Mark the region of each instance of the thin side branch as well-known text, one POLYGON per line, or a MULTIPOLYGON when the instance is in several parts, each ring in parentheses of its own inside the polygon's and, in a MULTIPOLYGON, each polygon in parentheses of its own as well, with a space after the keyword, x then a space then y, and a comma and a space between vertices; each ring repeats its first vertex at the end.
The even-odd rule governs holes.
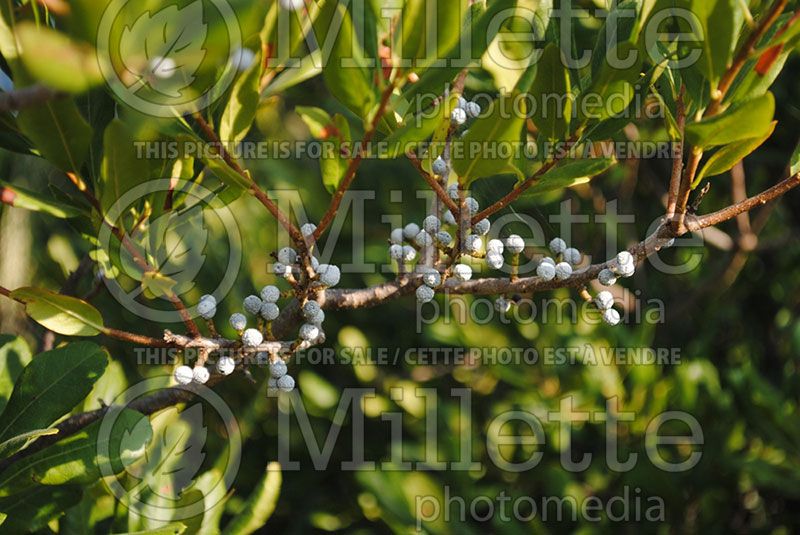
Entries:
POLYGON ((340 205, 345 193, 351 186, 368 146, 375 134, 382 118, 385 112, 395 87, 391 82, 383 91, 379 105, 367 131, 362 141, 357 148, 356 154, 351 159, 344 175, 332 198, 328 209, 322 218, 313 235, 313 241, 317 241, 330 225, 337 213, 340 205))
POLYGON ((63 96, 65 93, 61 93, 42 85, 33 85, 28 87, 22 88, 8 92, 0 92, 0 112, 6 112, 17 111, 26 108, 37 106, 55 98, 63 96))

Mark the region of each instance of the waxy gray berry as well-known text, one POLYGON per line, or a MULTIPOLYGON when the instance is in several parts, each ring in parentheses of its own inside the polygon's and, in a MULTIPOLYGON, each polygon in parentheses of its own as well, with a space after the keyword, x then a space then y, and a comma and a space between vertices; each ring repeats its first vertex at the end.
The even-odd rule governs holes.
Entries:
POLYGON ((412 240, 420 231, 420 227, 415 223, 408 223, 403 229, 403 235, 406 240, 412 240))
POLYGON ((598 308, 602 310, 606 310, 612 308, 614 303, 614 299, 612 294, 608 291, 603 291, 599 292, 595 299, 595 302, 598 308))
POLYGON ((256 347, 260 345, 263 341, 263 336, 259 330, 253 328, 249 328, 244 331, 241 338, 242 342, 245 347, 256 347))
POLYGON ((284 360, 280 358, 276 358, 276 359, 270 362, 269 369, 271 377, 278 379, 283 376, 287 374, 288 369, 287 365, 284 360))
POLYGON ((416 289, 416 298, 418 302, 423 304, 429 302, 433 300, 435 295, 435 291, 428 286, 424 285, 420 286, 416 289))
POLYGON ((619 312, 612 308, 604 311, 603 314, 603 320, 608 324, 614 326, 620 323, 621 319, 619 312))
POLYGON ((320 282, 327 287, 334 287, 340 282, 341 274, 340 270, 337 266, 329 264, 321 264, 317 270, 320 282))
POLYGON ((192 381, 199 384, 204 384, 208 381, 210 377, 210 373, 205 366, 195 366, 192 371, 193 375, 192 381))
POLYGON ((307 341, 312 342, 317 339, 320 333, 320 330, 318 326, 310 323, 306 323, 301 326, 299 331, 299 335, 301 339, 307 341))
POLYGON ((486 257, 486 261, 489 268, 497 270, 502 269, 505 262, 502 254, 498 253, 489 252, 486 257))
POLYGON ((607 286, 612 286, 617 283, 617 278, 614 272, 609 269, 602 269, 598 275, 598 280, 602 285, 607 286))
POLYGON ((486 247, 487 253, 492 253, 502 255, 504 251, 505 247, 502 241, 498 239, 493 239, 488 242, 486 247))
POLYGON ((448 171, 448 166, 446 161, 440 156, 434 160, 432 166, 432 170, 435 175, 442 177, 447 175, 448 171))
POLYGON ((404 240, 404 230, 401 228, 396 228, 391 231, 390 236, 390 243, 398 245, 402 245, 404 240))
POLYGON ((229 322, 231 326, 238 332, 244 331, 247 325, 247 319, 245 315, 240 313, 235 313, 230 316, 229 322))
POLYGON ((297 252, 293 249, 289 247, 284 247, 278 251, 277 256, 278 261, 284 264, 292 264, 296 262, 297 258, 297 252))
POLYGON ((430 288, 434 288, 438 287, 441 283, 441 275, 435 268, 430 268, 424 272, 422 276, 423 283, 430 288))
POLYGON ((515 234, 511 234, 506 240, 505 245, 509 252, 513 254, 518 254, 522 252, 525 247, 525 243, 522 237, 515 234))
POLYGON ((253 314, 258 314, 262 304, 261 300, 258 296, 250 295, 245 298, 243 302, 243 306, 246 312, 253 314))
POLYGON ((452 124, 456 126, 460 126, 464 124, 467 120, 467 114, 465 110, 461 108, 455 108, 451 113, 451 120, 452 124))
POLYGON ((273 285, 269 285, 262 288, 260 292, 260 297, 263 302, 273 303, 277 302, 280 298, 281 292, 279 288, 273 285))
POLYGON ((273 321, 279 317, 280 311, 279 306, 275 303, 263 303, 259 312, 262 318, 267 321, 273 321))
POLYGON ((427 233, 432 235, 439 231, 441 226, 441 223, 437 217, 433 215, 428 215, 423 221, 423 228, 427 233))
POLYGON ((552 253, 557 255, 563 253, 567 248, 566 242, 560 238, 555 238, 550 242, 549 247, 552 253))
POLYGON ((489 233, 491 226, 489 219, 482 219, 476 223, 473 227, 473 232, 478 235, 483 236, 487 235, 489 233))
POLYGON ((285 375, 277 379, 277 386, 281 392, 287 393, 292 391, 295 387, 295 380, 289 375, 285 375))
POLYGON ((201 299, 197 306, 197 311, 199 315, 205 319, 213 319, 216 314, 216 301, 212 298, 210 299, 201 299))
POLYGON ((560 280, 566 280, 572 275, 573 271, 572 267, 569 263, 561 262, 555 266, 556 277, 560 280))
POLYGON ((421 230, 417 235, 414 240, 417 245, 422 248, 427 247, 433 244, 433 239, 429 233, 425 230, 421 230))
POLYGON ((176 368, 173 375, 176 382, 181 385, 187 385, 192 382, 193 378, 193 371, 191 367, 183 365, 176 368))
POLYGON ((453 273, 455 277, 459 280, 464 282, 469 281, 472 277, 473 272, 471 267, 466 264, 456 264, 453 268, 453 273))
POLYGON ((539 277, 546 281, 552 281, 556 276, 556 269, 555 265, 547 262, 541 262, 537 267, 536 272, 539 277))
POLYGON ((224 356, 219 358, 216 364, 216 368, 219 373, 223 375, 230 375, 234 371, 236 366, 235 361, 232 357, 224 356))
POLYGON ((563 253, 564 260, 573 266, 577 266, 581 263, 582 257, 580 251, 575 248, 567 248, 563 253))

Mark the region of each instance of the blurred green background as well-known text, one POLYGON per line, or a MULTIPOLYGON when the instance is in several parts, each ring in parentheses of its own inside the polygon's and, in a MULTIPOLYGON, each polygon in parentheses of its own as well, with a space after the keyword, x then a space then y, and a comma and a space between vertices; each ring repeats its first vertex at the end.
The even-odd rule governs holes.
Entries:
MULTIPOLYGON (((704 248, 676 248, 663 254, 664 260, 677 263, 681 256, 703 251, 704 263, 686 275, 664 275, 648 264, 623 284, 646 307, 649 299, 663 300, 666 313, 662 324, 628 323, 615 328, 582 322, 575 324, 439 322, 417 332, 415 300, 407 297, 376 309, 327 313, 325 346, 339 351, 350 348, 399 349, 441 347, 555 348, 592 346, 596 348, 633 347, 680 348, 680 365, 571 365, 466 363, 462 365, 289 364, 319 442, 327 435, 344 388, 373 388, 378 396, 365 402, 365 458, 377 462, 390 459, 392 444, 383 411, 403 412, 402 449, 407 461, 420 460, 426 439, 426 418, 415 387, 434 388, 438 394, 439 459, 459 458, 459 398, 449 395, 452 387, 472 390, 472 457, 483 464, 481 471, 341 471, 340 464, 351 459, 351 421, 346 419, 326 470, 314 470, 296 427, 292 434, 292 455, 303 469, 284 473, 280 497, 267 527, 273 533, 343 532, 356 533, 406 533, 416 528, 416 496, 442 496, 446 487, 469 504, 477 497, 532 497, 540 504, 542 496, 608 498, 641 488, 641 495, 663 498, 665 522, 646 524, 574 521, 542 522, 541 513, 528 523, 491 520, 422 524, 430 533, 556 533, 601 531, 794 533, 800 528, 800 421, 798 412, 800 348, 800 192, 792 191, 777 204, 753 213, 753 222, 763 223, 757 248, 748 254, 739 250, 737 223, 728 222, 712 235, 704 248), (573 474, 561 468, 558 424, 546 423, 542 462, 529 471, 513 473, 497 468, 488 457, 489 425, 503 411, 520 410, 539 415, 556 410, 565 396, 572 396, 579 411, 605 411, 606 398, 619 397, 621 410, 635 413, 635 419, 620 426, 619 458, 638 452, 639 461, 631 472, 615 473, 606 467, 605 428, 603 423, 578 423, 571 439, 576 457, 588 452, 594 457, 589 469, 573 474), (647 458, 643 433, 652 419, 667 410, 686 411, 699 421, 704 437, 701 461, 689 471, 674 474, 657 469, 647 458), (390 390, 398 387, 406 391, 406 403, 391 401, 390 390)), ((570 198, 577 214, 603 213, 605 201, 618 200, 621 214, 636 214, 636 222, 620 225, 619 245, 629 245, 644 238, 650 224, 662 214, 669 161, 626 161, 591 183, 552 197, 516 204, 515 211, 534 218, 550 232, 549 216, 558 213, 560 200, 570 198)), ((0 282, 11 288, 29 283, 57 289, 88 250, 73 229, 42 216, 4 207, 0 210, 0 282)), ((365 227, 348 220, 331 260, 340 265, 351 260, 351 239, 365 241, 367 262, 386 262, 386 242, 391 226, 380 219, 388 214, 419 222, 425 215, 425 202, 415 197, 422 184, 409 164, 399 161, 365 163, 354 187, 376 192, 366 204, 365 227), (391 191, 402 190, 404 203, 393 202, 391 191)), ((225 518, 236 513, 270 461, 278 459, 278 402, 265 396, 262 373, 256 373, 257 385, 238 374, 216 389, 238 416, 245 442, 234 494, 225 504, 225 518)), ((774 85, 779 123, 774 137, 744 163, 748 190, 752 195, 781 179, 800 130, 798 59, 794 58, 774 85)), ((242 234, 245 261, 235 287, 219 308, 221 319, 240 308, 241 298, 275 279, 266 268, 277 245, 275 224, 259 204, 245 197, 233 206, 242 234)), ((317 78, 262 104, 253 141, 310 139, 306 128, 292 110, 301 104, 342 111, 317 78)), ((317 162, 307 160, 247 162, 260 184, 272 190, 298 189, 312 220, 324 212, 329 198, 320 181, 317 162)), ((102 398, 106 401, 143 377, 170 373, 170 366, 138 366, 131 346, 108 340, 116 378, 102 398)), ((35 159, 1 153, 1 175, 35 190, 61 180, 35 159)), ((159 336, 163 325, 146 323, 122 308, 102 289, 92 300, 110 325, 159 336)), ((220 230, 212 227, 203 278, 186 300, 192 303, 212 288, 228 260, 215 254, 213 243, 220 230)), ((603 226, 582 224, 575 226, 572 244, 597 258, 608 258, 603 226)), ((24 319, 18 306, 0 302, 1 332, 24 333, 35 347, 42 330, 24 319)), ((716 179, 700 210, 708 212, 730 204, 731 186, 727 174, 716 179)), ((658 140, 665 138, 658 123, 641 121, 620 134, 619 139, 658 140)), ((210 468, 225 448, 219 428, 211 425, 204 464, 210 468)), ((474 196, 485 206, 510 186, 502 182, 478 183, 474 196)), ((385 274, 345 274, 342 287, 367 287, 387 279, 385 274)), ((505 446, 503 457, 520 461, 532 454, 533 446, 505 446)), ((663 447, 663 457, 678 462, 691 452, 685 447, 663 447)), ((468 81, 467 93, 483 89, 486 76, 480 73, 468 81)), ((565 290, 543 297, 578 298, 565 290)), ((106 497, 93 507, 114 507, 106 497)), ((505 229, 526 234, 522 224, 505 229)), ((478 518, 485 515, 485 502, 476 509, 478 518)), ((60 521, 67 526, 76 509, 60 521)), ((87 493, 88 507, 97 499, 87 493)))

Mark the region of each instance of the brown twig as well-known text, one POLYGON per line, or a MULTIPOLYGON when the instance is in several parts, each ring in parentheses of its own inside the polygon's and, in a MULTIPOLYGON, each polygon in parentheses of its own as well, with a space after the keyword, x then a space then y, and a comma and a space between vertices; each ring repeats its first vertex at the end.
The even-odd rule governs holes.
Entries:
POLYGON ((22 88, 8 92, 0 92, 0 112, 10 112, 36 106, 53 99, 63 97, 65 93, 58 92, 45 86, 39 85, 33 85, 31 86, 22 88))
POLYGON ((395 87, 391 82, 383 91, 378 107, 368 129, 365 134, 362 141, 358 146, 355 154, 350 161, 343 177, 332 197, 329 207, 323 216, 313 235, 313 241, 317 241, 330 225, 337 213, 340 205, 345 193, 351 186, 360 165, 371 141, 375 134, 388 105, 390 99, 395 87))
POLYGON ((422 177, 435 193, 440 201, 455 215, 458 210, 457 204, 452 200, 439 182, 434 176, 425 171, 420 160, 413 152, 409 152, 407 156, 409 160, 422 177))
POLYGON ((246 180, 249 185, 249 191, 271 214, 278 222, 289 234, 295 244, 302 250, 304 247, 304 241, 299 230, 291 221, 269 197, 239 164, 226 149, 217 134, 200 112, 194 112, 193 117, 207 139, 218 146, 220 156, 227 165, 234 171, 246 180))

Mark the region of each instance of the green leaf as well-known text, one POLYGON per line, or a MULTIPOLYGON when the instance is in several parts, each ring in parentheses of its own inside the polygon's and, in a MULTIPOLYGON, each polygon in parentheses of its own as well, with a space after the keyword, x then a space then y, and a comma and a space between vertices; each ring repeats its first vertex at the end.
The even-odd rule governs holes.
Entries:
POLYGON ((452 0, 432 3, 425 0, 407 0, 403 6, 401 31, 397 32, 396 37, 402 41, 402 59, 411 63, 411 69, 419 75, 440 58, 446 57, 459 40, 461 33, 462 21, 467 11, 467 0, 452 0), (436 42, 429 42, 428 37, 434 37, 436 42))
POLYGON ((171 523, 167 525, 148 530, 125 533, 125 535, 179 535, 185 532, 187 528, 185 524, 178 522, 174 523, 171 523))
POLYGON ((21 22, 16 27, 16 35, 21 47, 21 60, 30 75, 51 88, 72 93, 81 93, 104 82, 98 62, 100 56, 88 45, 75 42, 65 35, 44 26, 38 26, 31 22, 21 22))
POLYGON ((239 143, 246 135, 250 129, 255 118, 259 102, 259 94, 262 72, 262 62, 260 54, 256 54, 252 64, 247 70, 238 77, 232 89, 230 98, 221 118, 219 129, 220 139, 226 143, 239 143))
POLYGON ((10 296, 25 303, 26 313, 33 319, 48 329, 60 334, 68 336, 95 336, 104 330, 103 320, 98 310, 88 303, 77 298, 63 295, 41 288, 24 287, 13 291, 10 296))
POLYGON ((40 429, 27 432, 0 443, 0 459, 3 459, 22 449, 35 439, 41 436, 50 436, 58 433, 58 429, 54 428, 50 429, 40 429))
POLYGON ((431 137, 440 125, 449 123, 449 107, 445 98, 437 101, 433 110, 424 114, 424 116, 412 116, 407 118, 403 124, 382 141, 382 145, 386 147, 386 151, 380 151, 378 155, 382 158, 396 158, 417 147, 419 143, 431 137))
POLYGON ((31 352, 29 347, 22 337, 15 337, 11 335, 0 335, 0 413, 2 413, 13 390, 14 384, 25 367, 31 361, 31 352))
POLYGON ((589 182, 592 178, 604 172, 617 163, 615 158, 596 158, 569 162, 558 166, 545 173, 525 192, 524 196, 534 196, 589 182))
POLYGON ((744 140, 763 136, 770 128, 775 113, 775 101, 772 93, 767 93, 761 97, 735 104, 723 113, 701 121, 687 125, 685 133, 687 142, 692 145, 704 149, 710 147, 724 145, 744 140))
POLYGON ((320 165, 323 183, 328 191, 332 193, 337 189, 346 172, 349 165, 349 159, 341 154, 344 145, 349 148, 352 141, 349 125, 345 117, 340 114, 335 114, 333 121, 333 126, 335 130, 329 138, 332 142, 330 154, 327 150, 320 156, 320 165))
POLYGON ((466 135, 458 141, 453 141, 452 166, 466 189, 474 180, 494 175, 512 173, 520 176, 521 172, 510 163, 520 139, 520 133, 525 121, 523 114, 515 110, 515 94, 501 96, 491 103, 490 107, 470 128, 466 135))
POLYGON ((107 354, 98 346, 89 342, 76 342, 38 355, 34 358, 17 379, 11 396, 0 418, 0 443, 21 435, 39 429, 46 429, 81 402, 91 390, 94 383, 103 373, 108 361, 107 354))
POLYGON ((223 535, 248 535, 260 529, 268 520, 275 510, 281 487, 282 477, 280 464, 276 462, 270 462, 267 467, 266 472, 256 488, 250 495, 242 510, 223 531, 223 535))
POLYGON ((101 167, 100 180, 98 186, 100 203, 104 213, 108 213, 110 208, 125 194, 132 188, 153 178, 149 171, 149 161, 137 157, 134 139, 130 134, 127 126, 119 119, 114 118, 108 125, 103 134, 103 156, 101 167))
POLYGON ((72 206, 49 199, 42 198, 42 193, 34 192, 0 180, 0 194, 5 204, 32 211, 44 213, 58 218, 67 219, 79 216, 85 214, 80 209, 72 206))
POLYGON ((0 511, 7 517, 1 528, 4 533, 31 533, 43 528, 49 521, 62 515, 68 509, 79 503, 83 496, 83 489, 75 484, 61 487, 50 487, 44 486, 34 487, 23 493, 0 499, 0 511))
POLYGON ((365 65, 363 50, 359 47, 351 15, 346 5, 335 0, 323 0, 319 15, 314 22, 314 33, 322 52, 322 70, 326 86, 333 96, 364 120, 369 110, 377 100, 373 82, 365 65))
POLYGON ((739 162, 758 148, 771 136, 774 131, 777 121, 773 121, 766 134, 760 137, 748 139, 730 144, 721 148, 712 155, 704 165, 692 184, 692 189, 698 186, 704 178, 716 176, 726 172, 732 168, 739 162))
MULTIPOLYGON (((438 58, 442 61, 442 65, 427 69, 416 83, 410 85, 404 95, 407 100, 412 101, 414 96, 422 94, 442 94, 445 86, 465 67, 462 62, 456 60, 466 57, 478 61, 483 55, 502 27, 500 16, 507 10, 514 8, 517 0, 494 0, 484 9, 482 2, 476 2, 472 4, 463 25, 459 42, 455 44, 445 56, 438 58)), ((438 3, 448 5, 447 1, 438 3)))
POLYGON ((559 47, 551 42, 545 49, 537 65, 537 72, 530 90, 531 99, 535 108, 532 112, 532 118, 544 140, 555 141, 563 140, 568 130, 571 113, 571 105, 569 73, 562 60, 562 55, 559 47))
POLYGON ((691 11, 697 17, 703 32, 703 37, 698 39, 701 44, 701 54, 696 64, 712 88, 716 87, 722 75, 730 65, 743 21, 743 16, 741 4, 738 0, 692 0, 691 5, 691 11))
POLYGON ((790 159, 790 176, 797 175, 800 171, 800 144, 799 142, 794 150, 790 159))
POLYGON ((289 89, 322 73, 321 60, 322 55, 321 50, 317 49, 310 54, 304 57, 295 64, 291 65, 272 80, 263 93, 263 96, 268 97, 284 93, 289 89))
POLYGON ((67 99, 47 100, 39 106, 28 107, 20 111, 17 117, 17 123, 22 133, 32 141, 35 147, 42 156, 62 170, 67 171, 78 172, 87 154, 92 137, 92 129, 79 112, 77 107, 73 101, 67 99))
POLYGON ((99 480, 104 474, 119 473, 144 454, 146 446, 152 438, 152 430, 146 417, 137 411, 113 407, 100 419, 79 431, 29 456, 23 458, 0 474, 0 496, 8 496, 38 485, 52 486, 71 484, 89 485, 99 480))
POLYGON ((316 139, 325 139, 329 137, 330 133, 330 127, 333 123, 331 116, 323 109, 315 107, 298 106, 294 109, 309 129, 312 136, 316 139))

